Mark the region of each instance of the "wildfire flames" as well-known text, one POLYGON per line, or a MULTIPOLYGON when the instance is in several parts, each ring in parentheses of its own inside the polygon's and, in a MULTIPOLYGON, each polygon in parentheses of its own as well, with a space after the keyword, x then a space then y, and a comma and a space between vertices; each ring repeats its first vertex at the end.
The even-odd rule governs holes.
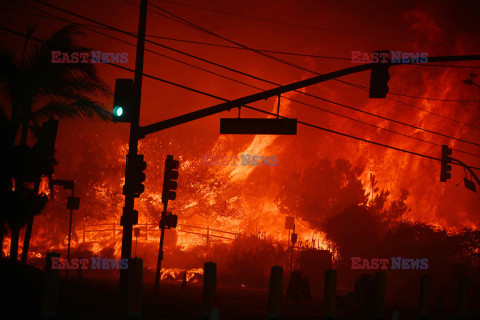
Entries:
MULTIPOLYGON (((465 228, 478 228, 480 203, 477 196, 462 187, 463 170, 454 166, 451 181, 445 184, 439 183, 439 162, 311 128, 299 126, 298 136, 218 136, 218 116, 150 136, 140 141, 139 152, 144 154, 147 162, 145 192, 135 203, 139 218, 140 237, 132 240, 132 254, 142 258, 147 269, 154 270, 158 253, 160 212, 164 209, 161 200, 164 161, 167 154, 174 154, 180 161, 177 199, 169 204, 168 210, 179 216, 178 230, 167 230, 162 275, 162 280, 171 279, 181 280, 184 272, 188 281, 195 282, 202 273, 203 262, 222 257, 215 248, 227 247, 244 238, 252 237, 285 251, 289 244, 289 230, 285 230, 285 217, 290 214, 281 209, 277 197, 285 186, 294 185, 309 172, 317 170, 324 160, 333 163, 342 158, 358 169, 360 182, 366 197, 375 197, 385 190, 389 191, 385 206, 402 197, 402 189, 409 190, 405 202, 407 209, 400 219, 425 222, 455 232, 465 228), (242 154, 278 157, 278 166, 240 166, 242 154), (239 159, 237 166, 204 163, 204 155, 239 159), (376 180, 376 187, 372 186, 372 175, 376 180)), ((75 194, 81 198, 79 210, 73 212, 72 256, 87 255, 120 258, 122 228, 119 224, 124 201, 122 194, 127 146, 126 127, 103 124, 67 122, 61 122, 56 147, 56 178, 75 179, 75 194)), ((442 144, 474 154, 480 154, 479 147, 345 109, 291 92, 280 99, 280 114, 354 136, 439 158, 442 147, 386 132, 379 128, 390 129, 415 138, 442 144), (376 125, 381 128, 365 126, 347 119, 295 104, 284 97, 301 100, 376 125)), ((345 94, 345 85, 336 83, 314 86, 302 90, 372 113, 469 141, 480 141, 480 130, 477 126, 480 113, 478 103, 417 99, 389 95, 405 104, 390 100, 366 99, 366 94, 350 87, 351 95, 345 94), (445 118, 455 118, 457 122, 445 118)), ((396 66, 390 68, 390 91, 447 100, 476 100, 479 96, 461 83, 468 73, 454 68, 428 68, 420 66, 396 66)), ((41 262, 47 251, 65 251, 67 246, 69 210, 64 206, 69 192, 58 188, 51 194, 45 178, 39 190, 52 198, 43 213, 35 218, 29 256, 41 262)), ((321 227, 325 212, 318 212, 319 220, 318 226, 296 214, 295 231, 298 235, 297 247, 327 249, 338 259, 335 245, 321 227)), ((415 21, 411 28, 424 31, 428 37, 438 37, 439 30, 432 20, 420 18, 415 10, 406 15, 415 21)), ((478 52, 468 35, 458 38, 451 49, 458 54, 478 52)), ((298 193, 307 195, 303 207, 308 212, 316 201, 317 193, 310 185, 299 185, 298 193)), ((455 156, 476 167, 480 164, 478 157, 453 151, 455 156)), ((261 103, 264 110, 276 112, 278 99, 270 99, 261 103)), ((323 72, 338 66, 332 64, 320 65, 309 60, 310 68, 323 72)), ((287 83, 313 76, 306 71, 302 75, 290 74, 287 83)), ((449 51, 445 47, 431 45, 430 56, 449 51)), ((344 80, 366 83, 367 75, 354 75, 344 80)), ((156 122, 149 108, 142 116, 146 123, 156 122)), ((158 105, 158 97, 147 96, 144 105, 158 105)), ((409 45, 409 52, 426 51, 419 45, 409 45)), ((185 112, 167 109, 165 118, 185 112)), ((9 240, 7 236, 3 246, 3 254, 8 256, 9 240)), ((260 115, 248 112, 244 117, 260 115)), ((154 84, 146 82, 145 86, 150 89, 154 84)), ((213 81, 205 86, 216 88, 213 81)), ((348 183, 341 181, 341 188, 348 183)))

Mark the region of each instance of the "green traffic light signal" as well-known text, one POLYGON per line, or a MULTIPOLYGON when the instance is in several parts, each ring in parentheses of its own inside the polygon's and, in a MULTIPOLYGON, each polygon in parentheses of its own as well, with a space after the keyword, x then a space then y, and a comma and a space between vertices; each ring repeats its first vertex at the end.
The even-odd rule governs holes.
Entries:
POLYGON ((122 107, 120 106, 116 106, 115 108, 114 106, 113 113, 116 117, 121 117, 123 115, 123 111, 124 112, 122 107))
POLYGON ((132 79, 116 79, 115 88, 113 110, 113 117, 115 122, 132 122, 134 118, 134 89, 133 84, 134 84, 132 79))

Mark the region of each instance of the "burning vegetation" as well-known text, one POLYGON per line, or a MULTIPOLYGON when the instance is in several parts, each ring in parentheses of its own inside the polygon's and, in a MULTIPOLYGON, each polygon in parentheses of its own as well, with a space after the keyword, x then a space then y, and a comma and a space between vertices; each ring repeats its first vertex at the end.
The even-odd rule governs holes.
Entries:
MULTIPOLYGON (((301 172, 282 167, 290 162, 286 145, 283 150, 273 143, 275 139, 254 139, 242 149, 234 148, 228 139, 221 138, 213 143, 211 154, 239 155, 243 153, 278 154, 280 166, 206 166, 202 158, 198 156, 209 142, 201 139, 186 142, 191 146, 181 156, 180 179, 177 198, 171 210, 179 215, 179 227, 166 232, 165 261, 161 279, 180 281, 187 271, 187 281, 199 281, 203 262, 210 260, 219 263, 219 283, 241 286, 263 287, 267 284, 269 269, 271 265, 299 266, 301 252, 309 249, 330 250, 336 269, 344 271, 342 278, 350 286, 354 278, 351 269, 351 257, 385 257, 429 258, 429 270, 439 272, 448 264, 460 265, 472 271, 478 263, 478 230, 463 231, 414 220, 415 214, 409 206, 409 189, 393 190, 382 188, 381 173, 368 172, 365 165, 358 161, 355 166, 351 160, 320 157, 307 161, 301 172), (292 261, 288 230, 284 227, 285 216, 296 216, 296 232, 299 236, 292 261)), ((83 143, 62 156, 69 159, 68 171, 74 176, 82 176, 82 183, 78 182, 78 191, 82 199, 81 211, 75 212, 71 257, 99 256, 119 259, 122 227, 118 224, 123 203, 122 193, 125 146, 112 143, 93 144, 87 138, 83 143)), ((140 235, 133 240, 134 254, 144 259, 145 275, 153 276, 158 250, 159 234, 158 221, 161 210, 161 189, 165 143, 156 138, 143 141, 141 146, 148 164, 147 171, 146 192, 138 202, 140 235)), ((68 229, 68 217, 65 207, 66 192, 58 188, 52 195, 42 215, 36 217, 30 250, 33 262, 41 267, 46 252, 53 250, 62 252, 66 250, 68 229)))

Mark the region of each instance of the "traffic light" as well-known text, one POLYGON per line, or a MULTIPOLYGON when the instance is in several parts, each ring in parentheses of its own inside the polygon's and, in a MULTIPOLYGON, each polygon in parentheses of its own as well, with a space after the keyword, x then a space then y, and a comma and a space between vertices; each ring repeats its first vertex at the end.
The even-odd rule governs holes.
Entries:
POLYGON ((441 170, 440 182, 445 182, 452 177, 450 172, 452 168, 450 164, 448 163, 452 163, 452 159, 453 160, 450 156, 452 155, 452 149, 447 146, 448 145, 443 145, 442 148, 441 170))
POLYGON ((144 160, 144 155, 136 155, 132 156, 128 156, 127 165, 127 179, 126 184, 124 187, 124 195, 126 190, 125 188, 129 188, 129 191, 133 192, 134 196, 138 198, 145 190, 143 183, 146 178, 144 171, 146 168, 146 163, 144 160))
POLYGON ((123 210, 123 214, 121 217, 120 225, 123 226, 130 226, 138 224, 138 212, 137 210, 133 210, 131 213, 127 214, 125 208, 123 210))
MULTIPOLYGON (((388 71, 390 64, 390 59, 388 58, 384 61, 386 59, 380 58, 378 62, 372 66, 371 72, 370 83, 369 98, 385 98, 389 90, 388 83, 390 76, 388 71)), ((374 51, 373 53, 378 55, 378 57, 388 57, 389 51, 374 51)))
POLYGON ((178 216, 169 212, 162 212, 162 214, 159 226, 161 228, 167 228, 165 229, 176 228, 177 226, 178 220, 178 216))
POLYGON ((173 155, 168 155, 165 162, 165 169, 163 186, 162 197, 162 201, 164 204, 168 203, 168 200, 176 200, 176 194, 175 190, 177 189, 177 184, 176 180, 178 179, 178 175, 179 161, 173 159, 173 155))
POLYGON ((134 99, 134 87, 132 79, 116 79, 114 97, 113 118, 115 122, 132 122, 133 118, 134 106, 133 107, 134 99))

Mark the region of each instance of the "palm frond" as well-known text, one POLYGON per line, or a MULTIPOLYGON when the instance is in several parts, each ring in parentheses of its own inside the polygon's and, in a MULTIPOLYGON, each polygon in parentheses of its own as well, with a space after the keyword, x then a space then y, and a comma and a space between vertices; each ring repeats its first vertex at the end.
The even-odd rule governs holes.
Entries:
MULTIPOLYGON (((83 34, 78 26, 70 25, 61 29, 50 37, 44 44, 36 45, 24 55, 24 59, 18 65, 15 61, 15 55, 7 50, 0 47, 0 96, 0 117, 4 120, 10 115, 8 130, 13 130, 17 133, 24 119, 28 119, 29 125, 31 120, 44 120, 52 116, 60 118, 90 118, 108 121, 112 120, 112 115, 93 97, 100 95, 107 97, 112 94, 109 86, 98 76, 96 64, 86 63, 52 63, 52 51, 59 51, 69 53, 90 53, 93 49, 75 44, 75 37, 83 34)), ((35 28, 31 28, 28 32, 33 32, 35 28)))
POLYGON ((94 49, 76 45, 73 38, 83 34, 80 30, 78 26, 70 25, 60 30, 49 39, 46 44, 37 45, 27 57, 24 62, 24 74, 29 80, 29 91, 32 92, 32 101, 37 94, 51 93, 68 83, 73 87, 77 87, 77 90, 83 93, 92 95, 101 94, 107 97, 111 92, 109 86, 99 77, 96 69, 96 65, 89 63, 52 63, 52 51, 59 51, 70 54, 75 53, 88 53, 94 49))
POLYGON ((33 114, 34 118, 39 118, 44 119, 53 116, 60 118, 82 119, 100 119, 106 121, 112 121, 112 114, 108 111, 97 101, 92 100, 89 97, 73 94, 68 97, 64 95, 60 96, 54 96, 50 98, 48 103, 33 114))

